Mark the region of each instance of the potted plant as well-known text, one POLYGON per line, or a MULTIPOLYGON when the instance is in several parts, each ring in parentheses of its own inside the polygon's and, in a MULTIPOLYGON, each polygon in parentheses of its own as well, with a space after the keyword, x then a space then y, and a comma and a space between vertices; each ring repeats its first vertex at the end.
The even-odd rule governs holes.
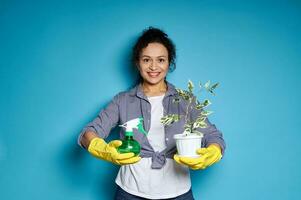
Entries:
MULTIPOLYGON (((176 142, 177 151, 179 156, 192 157, 200 157, 196 152, 197 149, 201 147, 202 137, 203 139, 203 133, 197 130, 199 128, 206 128, 207 126, 206 120, 208 116, 213 112, 204 109, 211 104, 210 99, 205 99, 202 103, 198 100, 196 95, 193 92, 194 86, 193 82, 189 80, 188 83, 188 90, 177 89, 178 97, 173 100, 173 103, 180 103, 180 101, 185 101, 186 105, 185 113, 183 115, 173 114, 169 114, 161 118, 161 122, 165 125, 169 125, 178 121, 182 118, 184 118, 184 133, 173 135, 176 142), (193 110, 191 109, 195 109, 200 111, 200 113, 195 120, 189 120, 189 113, 193 110)), ((199 82, 200 91, 204 89, 211 94, 215 96, 214 89, 218 87, 219 83, 211 84, 209 80, 203 85, 199 82)))

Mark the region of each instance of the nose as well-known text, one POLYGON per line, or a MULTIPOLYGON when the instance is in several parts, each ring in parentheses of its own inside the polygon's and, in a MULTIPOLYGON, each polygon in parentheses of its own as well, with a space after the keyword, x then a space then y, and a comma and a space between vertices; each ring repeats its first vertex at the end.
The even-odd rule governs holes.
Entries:
POLYGON ((156 62, 151 62, 150 67, 149 65, 150 70, 154 71, 155 70, 157 69, 157 66, 156 62))

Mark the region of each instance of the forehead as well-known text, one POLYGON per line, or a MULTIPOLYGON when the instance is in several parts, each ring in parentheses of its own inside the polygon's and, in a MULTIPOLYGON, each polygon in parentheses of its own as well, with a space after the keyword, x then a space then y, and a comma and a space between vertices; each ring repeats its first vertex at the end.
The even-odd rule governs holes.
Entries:
POLYGON ((159 43, 149 43, 146 47, 142 49, 141 56, 148 56, 153 57, 164 56, 168 56, 168 52, 165 46, 159 43))

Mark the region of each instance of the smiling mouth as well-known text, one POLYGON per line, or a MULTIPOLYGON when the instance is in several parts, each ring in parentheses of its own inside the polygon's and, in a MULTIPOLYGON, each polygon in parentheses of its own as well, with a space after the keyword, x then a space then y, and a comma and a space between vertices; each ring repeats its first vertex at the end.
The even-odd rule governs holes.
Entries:
POLYGON ((147 73, 150 77, 154 78, 159 76, 160 72, 149 72, 147 73))

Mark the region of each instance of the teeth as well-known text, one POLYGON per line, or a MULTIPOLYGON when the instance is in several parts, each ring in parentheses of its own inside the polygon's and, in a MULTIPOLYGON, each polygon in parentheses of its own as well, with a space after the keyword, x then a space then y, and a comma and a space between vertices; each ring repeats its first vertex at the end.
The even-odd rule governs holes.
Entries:
POLYGON ((159 72, 149 72, 148 74, 153 77, 160 75, 159 74, 159 72))

